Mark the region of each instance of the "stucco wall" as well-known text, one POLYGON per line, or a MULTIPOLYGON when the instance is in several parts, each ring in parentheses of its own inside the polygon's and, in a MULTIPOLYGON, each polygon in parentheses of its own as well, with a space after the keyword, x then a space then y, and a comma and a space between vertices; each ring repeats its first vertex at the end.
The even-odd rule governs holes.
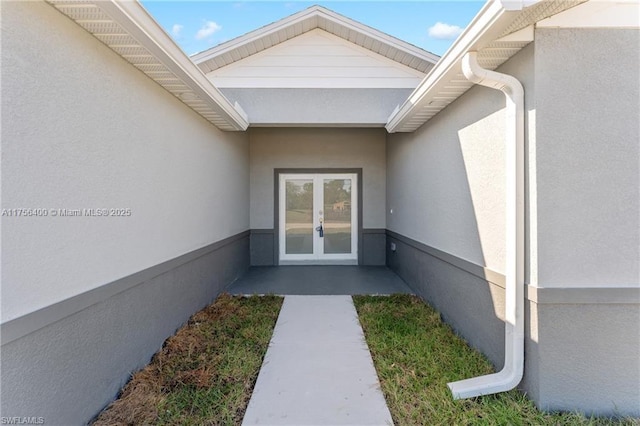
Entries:
POLYGON ((6 2, 2 9, 2 208, 42 208, 47 209, 122 208, 132 210, 128 217, 51 217, 2 217, 2 317, 4 322, 249 229, 248 134, 221 132, 192 111, 77 25, 48 5, 40 2, 6 2))
MULTIPOLYGON (((413 133, 388 135, 387 155, 387 229, 494 271, 504 272, 505 253, 504 136, 504 95, 494 90, 477 86, 471 89, 443 111, 413 133)), ((533 46, 529 45, 498 70, 517 76, 525 86, 527 111, 533 109, 534 102, 533 83, 533 46)))
MULTIPOLYGON (((6 417, 42 417, 47 425, 85 425, 104 407, 114 399, 133 373, 148 364, 153 354, 161 348, 163 342, 194 313, 215 299, 219 293, 247 269, 249 246, 248 231, 237 235, 104 286, 94 293, 107 291, 114 294, 83 309, 69 312, 57 321, 51 321, 46 325, 18 339, 5 343, 6 334, 3 326, 2 340, 0 412, 6 417)), ((29 316, 32 322, 35 318, 57 313, 69 304, 63 303, 29 316)), ((74 302, 81 303, 87 299, 86 293, 75 298, 74 302)), ((26 319, 13 327, 14 331, 27 323, 26 319)))
POLYGON ((532 218, 537 224, 537 240, 532 248, 532 257, 537 255, 538 275, 536 284, 541 287, 638 286, 640 275, 640 199, 638 189, 640 178, 640 128, 638 124, 640 113, 640 91, 637 71, 640 67, 640 30, 566 29, 538 29, 536 33, 536 76, 537 130, 535 156, 530 167, 535 167, 537 218, 532 218))
MULTIPOLYGON (((403 278, 420 295, 442 313, 444 319, 472 345, 487 355, 497 369, 502 368, 504 357, 504 283, 505 249, 504 94, 476 85, 412 134, 390 134, 387 138, 387 227, 392 233, 389 239, 395 244, 395 250, 387 249, 387 264, 403 278)), ((533 45, 529 45, 498 70, 517 76, 526 88, 526 111, 534 110, 533 73, 533 45)), ((534 126, 533 120, 527 120, 526 127, 534 126)))
POLYGON ((640 113, 640 82, 633 71, 640 68, 640 34, 639 30, 605 29, 545 29, 535 30, 536 139, 529 151, 530 209, 531 231, 529 235, 532 270, 531 283, 538 293, 529 303, 531 315, 527 348, 525 387, 531 390, 538 405, 549 410, 577 410, 600 415, 640 415, 640 362, 640 271, 640 198, 638 190, 640 179, 640 129, 637 124, 640 113), (557 291, 557 297, 539 297, 557 291))
POLYGON ((523 385, 530 393, 540 408, 552 411, 579 411, 592 415, 640 417, 640 337, 640 310, 637 295, 621 303, 528 303, 532 318, 536 320, 527 343, 525 363, 527 371, 523 385))
POLYGON ((385 228, 385 184, 386 180, 385 131, 381 129, 302 128, 277 129, 273 128, 255 128, 250 130, 250 223, 252 229, 274 229, 274 168, 363 168, 363 228, 385 228))
POLYGON ((403 103, 412 91, 412 89, 394 88, 263 88, 223 88, 221 90, 229 100, 238 102, 251 118, 252 126, 267 126, 271 127, 280 125, 295 126, 305 126, 312 122, 314 126, 363 127, 382 127, 395 107, 403 103))
MULTIPOLYGON (((526 268, 527 296, 525 374, 522 386, 539 407, 544 409, 578 411, 600 415, 638 415, 640 365, 638 263, 640 259, 639 138, 640 95, 637 74, 629 71, 639 69, 638 31, 605 29, 537 29, 534 42, 498 69, 518 77, 525 87, 526 141, 526 268)), ((425 254, 435 249, 502 273, 504 262, 503 114, 503 94, 476 86, 415 132, 388 136, 387 228, 426 245, 425 254)), ((417 254, 398 243, 396 252, 387 249, 387 260, 423 297, 437 305, 446 320, 496 363, 501 321, 503 291, 490 283, 490 276, 470 284, 447 266, 453 261, 434 262, 438 256, 417 254), (480 295, 468 296, 480 288, 480 295)))

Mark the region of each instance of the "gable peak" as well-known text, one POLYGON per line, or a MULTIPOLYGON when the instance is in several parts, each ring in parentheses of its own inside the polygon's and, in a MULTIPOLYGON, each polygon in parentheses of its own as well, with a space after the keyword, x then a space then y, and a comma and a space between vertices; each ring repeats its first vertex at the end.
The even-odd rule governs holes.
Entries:
POLYGON ((321 29, 327 32, 424 73, 428 72, 438 60, 438 56, 392 36, 339 14, 327 8, 316 4, 306 9, 228 41, 196 54, 190 58, 206 73, 210 72, 250 56, 315 29, 321 29))

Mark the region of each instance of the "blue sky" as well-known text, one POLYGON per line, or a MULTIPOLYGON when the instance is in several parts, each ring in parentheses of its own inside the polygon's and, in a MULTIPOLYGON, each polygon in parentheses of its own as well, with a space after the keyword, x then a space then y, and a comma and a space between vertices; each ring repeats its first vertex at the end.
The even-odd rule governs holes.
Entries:
POLYGON ((310 1, 188 1, 142 0, 142 4, 159 23, 176 41, 187 54, 191 55, 278 20, 316 4, 320 5, 436 54, 442 55, 461 31, 471 20, 481 8, 485 1, 310 1))

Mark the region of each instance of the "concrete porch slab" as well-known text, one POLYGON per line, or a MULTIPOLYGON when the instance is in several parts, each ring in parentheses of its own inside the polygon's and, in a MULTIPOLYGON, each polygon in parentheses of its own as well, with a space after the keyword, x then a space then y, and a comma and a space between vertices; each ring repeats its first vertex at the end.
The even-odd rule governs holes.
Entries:
POLYGON ((242 425, 393 425, 392 419, 381 391, 377 376, 351 296, 286 296, 267 352, 242 425))
POLYGON ((226 291, 234 295, 266 294, 289 295, 341 295, 374 294, 385 295, 397 293, 413 294, 413 292, 401 278, 388 268, 384 266, 326 266, 285 266, 251 267, 248 272, 231 285, 226 291))

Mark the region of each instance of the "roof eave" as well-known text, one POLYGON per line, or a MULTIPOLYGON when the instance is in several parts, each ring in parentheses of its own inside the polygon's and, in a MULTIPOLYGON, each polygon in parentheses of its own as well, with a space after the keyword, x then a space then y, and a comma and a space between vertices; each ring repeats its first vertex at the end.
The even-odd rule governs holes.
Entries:
MULTIPOLYGON (((436 88, 444 84, 455 75, 465 53, 478 49, 499 37, 504 30, 518 13, 523 9, 524 5, 522 1, 503 2, 499 1, 488 1, 427 76, 423 80, 403 104, 396 109, 389 118, 385 127, 389 133, 398 132, 400 128, 411 115, 417 105, 428 101, 428 97, 432 95, 436 88)), ((433 107, 443 109, 442 104, 433 107)))
MULTIPOLYGON (((190 89, 188 96, 175 93, 163 86, 167 90, 210 122, 223 130, 240 131, 246 130, 249 125, 248 117, 238 105, 233 105, 206 77, 202 72, 148 13, 138 1, 130 1, 122 2, 115 0, 88 1, 81 3, 62 0, 47 0, 52 5, 88 30, 83 24, 64 11, 79 5, 95 6, 108 16, 150 53, 169 71, 175 75, 184 85, 190 89)), ((140 69, 157 82, 151 74, 140 69)), ((125 57, 126 60, 137 66, 133 61, 125 57)), ((114 46, 104 43, 114 50, 114 46)))
POLYGON ((247 115, 237 104, 233 105, 207 78, 202 72, 173 40, 157 23, 149 14, 143 6, 137 1, 120 2, 116 0, 110 0, 100 3, 101 7, 115 19, 149 50, 166 66, 187 84, 199 98, 212 105, 232 126, 237 131, 245 131, 249 126, 249 121, 247 115))
POLYGON ((385 127, 390 132, 413 132, 457 99, 474 85, 463 76, 461 65, 462 58, 468 52, 476 51, 479 64, 484 68, 494 70, 507 61, 534 40, 534 27, 537 22, 586 2, 588 0, 489 0, 432 70, 423 80, 405 102, 392 113, 385 127))

